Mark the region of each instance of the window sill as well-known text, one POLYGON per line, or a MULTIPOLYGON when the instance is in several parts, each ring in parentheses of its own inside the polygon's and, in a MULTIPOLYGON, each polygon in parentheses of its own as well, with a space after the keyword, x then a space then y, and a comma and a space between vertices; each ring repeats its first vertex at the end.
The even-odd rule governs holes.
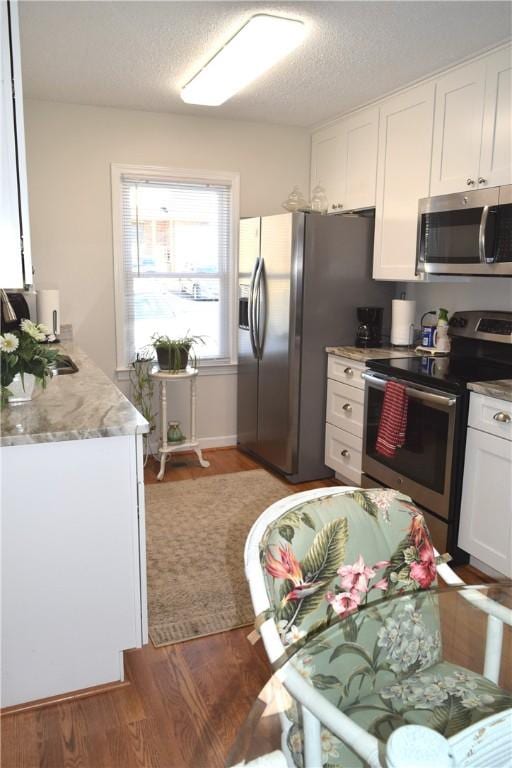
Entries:
MULTIPOLYGON (((203 363, 198 366, 199 374, 198 372, 199 377, 207 376, 230 375, 236 375, 238 371, 237 363, 225 363, 221 364, 209 363, 203 363)), ((126 367, 120 367, 115 370, 117 381, 129 381, 130 375, 130 368, 126 367)))

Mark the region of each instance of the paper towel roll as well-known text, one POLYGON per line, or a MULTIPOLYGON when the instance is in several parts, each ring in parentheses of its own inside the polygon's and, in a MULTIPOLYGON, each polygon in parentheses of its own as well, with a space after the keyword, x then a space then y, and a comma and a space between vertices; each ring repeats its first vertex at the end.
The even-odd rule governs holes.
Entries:
POLYGON ((37 292, 37 315, 38 323, 42 323, 47 326, 51 334, 59 335, 60 329, 60 314, 59 293, 59 289, 42 289, 37 292))
POLYGON ((392 310, 391 345, 411 345, 413 342, 414 328, 414 323, 416 308, 416 302, 413 300, 397 299, 392 301, 392 310))

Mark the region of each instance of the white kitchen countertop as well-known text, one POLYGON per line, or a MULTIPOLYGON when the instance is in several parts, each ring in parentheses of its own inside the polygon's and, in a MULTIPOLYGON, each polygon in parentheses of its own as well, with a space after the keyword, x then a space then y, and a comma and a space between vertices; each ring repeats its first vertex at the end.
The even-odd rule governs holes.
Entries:
POLYGON ((371 359, 387 359, 394 358, 411 357, 417 354, 413 347, 382 346, 377 348, 361 348, 354 346, 338 346, 336 347, 326 347, 325 351, 329 354, 331 354, 357 361, 364 362, 371 359))
POLYGON ((467 385, 468 389, 475 392, 508 401, 512 402, 512 380, 499 380, 495 381, 473 382, 467 385))
POLYGON ((0 446, 13 446, 34 443, 44 443, 146 433, 150 430, 148 423, 132 404, 80 348, 71 343, 63 343, 57 348, 72 358, 79 370, 75 373, 54 376, 48 381, 46 390, 39 390, 37 396, 30 401, 6 406, 0 412, 0 446))

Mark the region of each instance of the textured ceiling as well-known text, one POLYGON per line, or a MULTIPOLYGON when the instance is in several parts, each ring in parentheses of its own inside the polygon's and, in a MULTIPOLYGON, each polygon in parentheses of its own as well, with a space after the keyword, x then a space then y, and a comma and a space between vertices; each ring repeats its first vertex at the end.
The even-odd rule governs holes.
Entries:
POLYGON ((34 2, 20 1, 23 72, 25 92, 28 97, 78 103, 309 126, 344 112, 505 39, 511 36, 511 5, 507 2, 392 2, 65 2, 34 2), (309 32, 303 45, 265 75, 220 107, 196 107, 184 104, 178 95, 181 88, 227 39, 256 12, 270 12, 304 20, 309 32))

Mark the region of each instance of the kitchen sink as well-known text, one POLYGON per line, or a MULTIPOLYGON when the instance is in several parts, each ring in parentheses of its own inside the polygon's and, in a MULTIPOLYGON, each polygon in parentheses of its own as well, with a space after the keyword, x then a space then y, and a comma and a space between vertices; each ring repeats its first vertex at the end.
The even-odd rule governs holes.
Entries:
POLYGON ((53 375, 57 375, 70 374, 78 372, 78 367, 70 357, 66 355, 59 355, 59 358, 53 363, 50 366, 53 375))

